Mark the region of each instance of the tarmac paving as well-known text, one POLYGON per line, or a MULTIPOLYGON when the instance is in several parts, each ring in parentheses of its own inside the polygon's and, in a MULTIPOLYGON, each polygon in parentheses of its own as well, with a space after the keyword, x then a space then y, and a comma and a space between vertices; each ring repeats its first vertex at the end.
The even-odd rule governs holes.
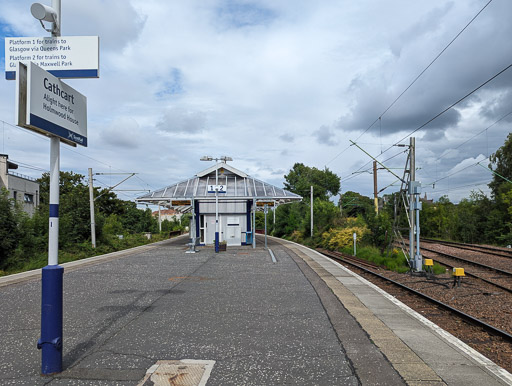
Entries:
POLYGON ((63 372, 52 376, 40 376, 41 357, 36 345, 40 330, 40 270, 12 278, 0 278, 0 343, 0 385, 132 385, 169 384, 220 385, 393 385, 487 384, 486 386, 512 384, 512 377, 502 369, 484 360, 424 322, 371 286, 315 252, 295 244, 272 241, 269 245, 275 258, 263 247, 234 247, 216 255, 212 248, 201 247, 196 254, 186 254, 185 237, 136 249, 64 265, 64 319, 63 372))

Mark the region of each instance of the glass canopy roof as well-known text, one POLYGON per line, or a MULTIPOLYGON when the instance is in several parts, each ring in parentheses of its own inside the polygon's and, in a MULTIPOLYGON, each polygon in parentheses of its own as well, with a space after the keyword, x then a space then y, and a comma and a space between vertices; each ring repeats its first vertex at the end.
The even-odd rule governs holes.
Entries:
POLYGON ((302 200, 302 197, 298 195, 251 177, 225 163, 221 162, 199 173, 195 176, 188 179, 144 195, 135 199, 139 203, 147 203, 169 205, 172 200, 203 200, 215 199, 215 193, 208 192, 208 185, 216 185, 216 171, 218 175, 218 185, 224 185, 226 193, 218 193, 219 200, 232 199, 266 201, 274 201, 278 204, 302 200))

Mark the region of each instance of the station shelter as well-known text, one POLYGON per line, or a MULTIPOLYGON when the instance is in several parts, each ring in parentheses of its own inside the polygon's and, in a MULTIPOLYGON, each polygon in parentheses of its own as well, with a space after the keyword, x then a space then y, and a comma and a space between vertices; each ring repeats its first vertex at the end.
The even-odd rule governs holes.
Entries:
POLYGON ((190 229, 190 237, 195 245, 215 245, 215 235, 216 207, 218 212, 219 226, 219 242, 225 241, 228 246, 255 244, 254 230, 255 226, 255 212, 262 209, 266 206, 275 208, 279 205, 296 201, 301 201, 302 197, 296 194, 269 184, 254 178, 224 162, 220 162, 200 172, 195 176, 191 178, 144 195, 136 199, 137 203, 158 205, 168 208, 173 208, 184 213, 192 213, 192 217, 190 229))

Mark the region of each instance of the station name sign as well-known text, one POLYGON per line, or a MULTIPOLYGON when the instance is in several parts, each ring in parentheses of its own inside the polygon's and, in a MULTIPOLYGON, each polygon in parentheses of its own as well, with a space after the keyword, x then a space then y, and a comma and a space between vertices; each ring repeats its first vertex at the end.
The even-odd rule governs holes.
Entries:
POLYGON ((30 62, 28 64, 18 63, 18 75, 16 85, 16 124, 20 126, 42 134, 57 136, 65 143, 74 146, 78 145, 87 146, 87 101, 86 97, 34 63, 30 62))
POLYGON ((53 75, 59 78, 99 78, 99 36, 70 36, 68 37, 9 37, 5 38, 5 77, 8 81, 16 79, 16 70, 18 62, 26 63, 31 62, 48 71, 53 75))

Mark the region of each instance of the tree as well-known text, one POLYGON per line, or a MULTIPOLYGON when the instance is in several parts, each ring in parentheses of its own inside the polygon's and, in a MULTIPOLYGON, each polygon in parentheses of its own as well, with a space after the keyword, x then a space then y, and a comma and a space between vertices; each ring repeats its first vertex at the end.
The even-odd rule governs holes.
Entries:
POLYGON ((490 161, 489 168, 494 171, 493 178, 491 182, 488 185, 491 189, 494 199, 499 198, 500 194, 512 189, 512 184, 506 180, 512 180, 512 133, 509 134, 504 144, 497 151, 490 156, 490 161))
POLYGON ((305 232, 305 223, 310 209, 309 209, 308 205, 303 202, 295 202, 289 204, 279 205, 276 209, 275 236, 282 237, 280 236, 291 235, 295 231, 305 232))
POLYGON ((320 170, 314 167, 308 167, 301 163, 295 163, 293 167, 288 174, 284 176, 286 182, 284 183, 285 189, 309 199, 311 186, 313 186, 313 199, 318 198, 323 200, 327 200, 331 197, 337 195, 340 190, 340 177, 339 177, 327 168, 320 170))
POLYGON ((490 161, 489 168, 494 171, 493 178, 489 185, 491 189, 494 202, 494 206, 489 215, 494 224, 489 224, 488 232, 492 234, 493 242, 499 242, 508 244, 512 242, 512 183, 510 182, 512 179, 512 133, 509 134, 505 142, 495 153, 490 156, 490 161))
POLYGON ((341 195, 339 203, 340 207, 341 207, 343 216, 348 217, 356 217, 359 215, 363 216, 364 219, 367 220, 375 215, 375 208, 373 200, 368 197, 352 191, 348 191, 342 195, 341 195))
MULTIPOLYGON (((71 172, 60 172, 59 185, 59 246, 64 247, 87 240, 90 236, 90 223, 89 196, 88 185, 84 182, 85 176, 71 172)), ((40 185, 40 205, 38 209, 44 217, 48 218, 49 212, 49 192, 50 178, 49 173, 44 173, 38 181, 40 185)), ((47 235, 48 230, 46 226, 45 230, 47 235)))
POLYGON ((16 249, 20 235, 20 231, 16 219, 14 207, 14 203, 8 199, 8 192, 4 187, 0 191, 0 267, 4 267, 8 259, 16 249))

